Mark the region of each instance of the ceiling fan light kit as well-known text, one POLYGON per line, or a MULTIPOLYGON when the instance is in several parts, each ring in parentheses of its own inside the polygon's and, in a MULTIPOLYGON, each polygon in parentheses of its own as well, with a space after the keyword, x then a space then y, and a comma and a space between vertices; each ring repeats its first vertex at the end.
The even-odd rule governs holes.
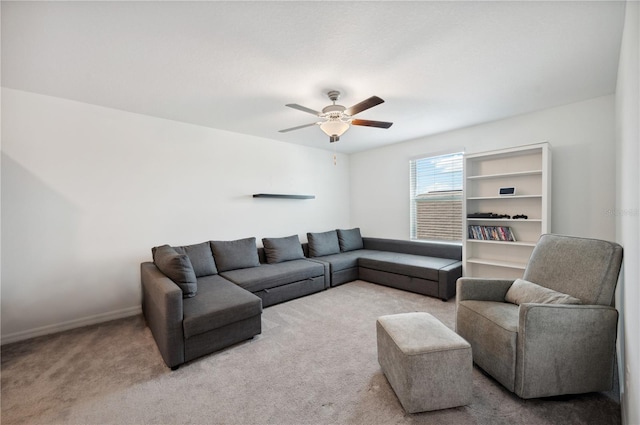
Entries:
POLYGON ((321 123, 320 127, 323 132, 330 137, 332 142, 334 141, 338 141, 340 136, 342 136, 350 127, 348 122, 345 122, 339 119, 328 119, 330 120, 321 123))
POLYGON ((388 122, 356 119, 352 119, 352 116, 380 104, 385 101, 375 95, 349 108, 336 104, 341 92, 333 90, 326 93, 333 104, 325 107, 319 112, 297 104, 288 104, 285 106, 315 115, 324 120, 323 121, 307 124, 286 129, 280 130, 281 133, 287 132, 315 125, 318 125, 323 132, 328 135, 332 143, 338 141, 343 134, 353 125, 383 128, 388 129, 394 123, 388 122))

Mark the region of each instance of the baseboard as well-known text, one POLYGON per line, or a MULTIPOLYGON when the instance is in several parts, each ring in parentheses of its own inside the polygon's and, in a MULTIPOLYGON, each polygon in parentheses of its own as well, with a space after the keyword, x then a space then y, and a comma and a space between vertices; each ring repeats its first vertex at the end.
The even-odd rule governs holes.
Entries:
POLYGON ((141 305, 123 309, 72 320, 60 323, 40 327, 24 331, 17 332, 1 336, 0 345, 1 345, 59 332, 81 327, 92 325, 108 321, 133 316, 142 313, 141 305))

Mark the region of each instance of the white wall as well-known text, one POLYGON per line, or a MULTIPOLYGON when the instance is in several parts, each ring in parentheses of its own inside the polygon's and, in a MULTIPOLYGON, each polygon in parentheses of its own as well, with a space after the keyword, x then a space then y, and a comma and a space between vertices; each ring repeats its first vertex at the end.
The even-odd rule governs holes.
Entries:
POLYGON ((640 4, 636 2, 627 2, 616 93, 617 182, 617 207, 616 211, 617 225, 617 240, 624 248, 624 263, 616 301, 621 311, 619 339, 620 371, 623 424, 640 424, 640 315, 638 307, 640 303, 640 292, 638 284, 640 280, 640 268, 637 261, 640 256, 640 174, 638 167, 640 163, 640 132, 638 120, 640 119, 640 85, 638 80, 640 73, 639 63, 640 59, 640 4))
POLYGON ((549 141, 552 149, 552 232, 613 240, 615 236, 615 215, 611 213, 615 207, 614 96, 605 96, 585 101, 436 135, 351 155, 350 163, 352 203, 351 208, 351 224, 362 228, 363 234, 370 236, 408 239, 410 234, 409 219, 409 161, 413 156, 435 154, 455 150, 473 153, 545 141, 549 141))
POLYGON ((141 307, 139 263, 150 259, 152 246, 167 243, 177 245, 254 236, 258 238, 286 236, 297 233, 304 242, 308 231, 322 231, 349 225, 349 157, 340 154, 334 167, 333 152, 314 149, 115 110, 4 88, 2 92, 2 280, 1 297, 2 341, 7 342, 97 321, 137 313, 141 307), (283 200, 253 199, 251 194, 264 193, 315 194, 316 200, 283 200))

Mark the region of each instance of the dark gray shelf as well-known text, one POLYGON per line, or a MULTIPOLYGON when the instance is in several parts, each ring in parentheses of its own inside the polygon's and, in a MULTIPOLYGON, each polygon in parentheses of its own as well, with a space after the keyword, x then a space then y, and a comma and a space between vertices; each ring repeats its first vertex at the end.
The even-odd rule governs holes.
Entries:
POLYGON ((286 199, 315 199, 315 195, 305 195, 283 194, 272 194, 260 193, 258 194, 253 194, 254 199, 255 198, 265 198, 286 199))

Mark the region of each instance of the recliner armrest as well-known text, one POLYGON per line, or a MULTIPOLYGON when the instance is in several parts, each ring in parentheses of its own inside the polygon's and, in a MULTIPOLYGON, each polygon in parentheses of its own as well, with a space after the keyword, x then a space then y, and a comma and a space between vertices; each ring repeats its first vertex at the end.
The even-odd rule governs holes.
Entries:
POLYGON ((170 279, 165 275, 151 262, 141 263, 141 280, 143 293, 142 308, 145 319, 153 334, 165 363, 172 368, 184 363, 184 346, 182 290, 170 279))
POLYGON ((478 278, 462 277, 457 280, 456 285, 456 303, 466 300, 489 301, 504 302, 505 295, 513 283, 515 279, 500 279, 478 278))
POLYGON ((610 330, 612 326, 616 329, 618 316, 618 312, 614 307, 599 305, 553 304, 524 303, 520 305, 519 318, 519 333, 526 332, 522 334, 527 338, 533 337, 550 339, 555 332, 566 337, 566 333, 588 332, 595 336, 600 332, 610 330), (532 329, 536 331, 535 335, 530 334, 532 329))
POLYGON ((596 391, 606 391, 612 389, 618 314, 616 309, 610 306, 590 305, 543 304, 520 304, 519 319, 515 391, 522 398, 538 398, 560 393, 573 394, 596 391))

